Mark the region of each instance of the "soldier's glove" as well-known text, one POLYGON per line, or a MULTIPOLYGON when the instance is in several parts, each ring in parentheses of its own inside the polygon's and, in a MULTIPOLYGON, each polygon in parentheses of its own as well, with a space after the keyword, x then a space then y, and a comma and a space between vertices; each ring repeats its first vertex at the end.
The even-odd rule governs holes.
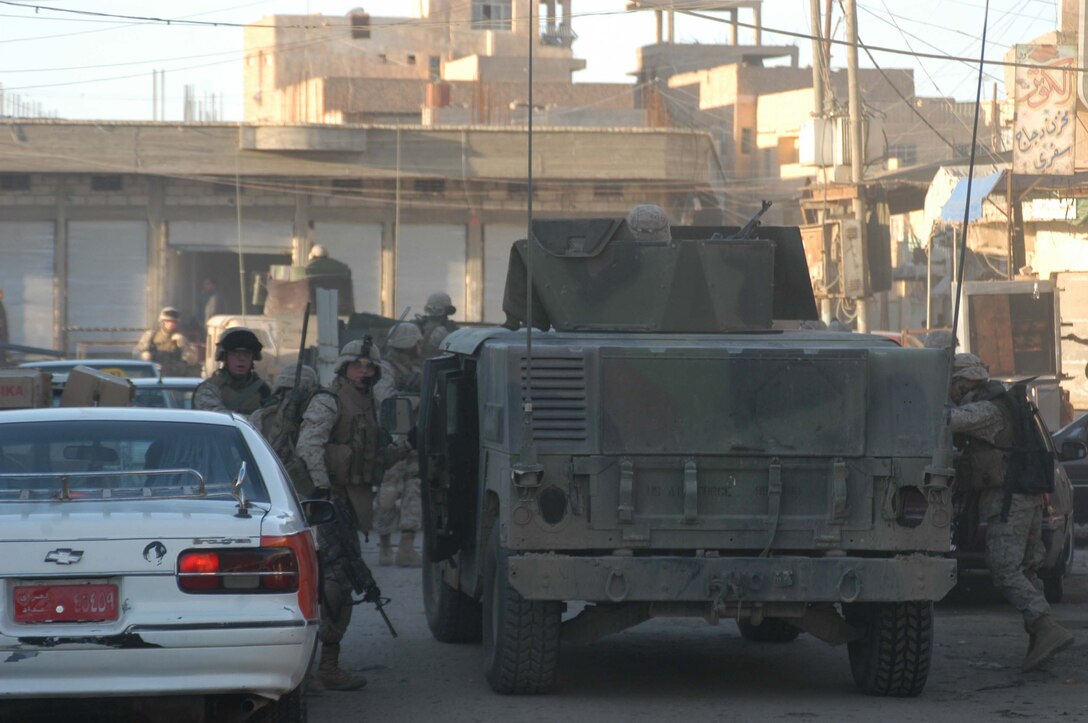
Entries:
POLYGON ((380 589, 375 582, 371 582, 366 588, 364 594, 363 601, 371 603, 377 602, 381 600, 381 593, 380 589))
POLYGON ((407 433, 407 441, 412 450, 417 449, 418 435, 418 430, 417 426, 413 425, 407 433))

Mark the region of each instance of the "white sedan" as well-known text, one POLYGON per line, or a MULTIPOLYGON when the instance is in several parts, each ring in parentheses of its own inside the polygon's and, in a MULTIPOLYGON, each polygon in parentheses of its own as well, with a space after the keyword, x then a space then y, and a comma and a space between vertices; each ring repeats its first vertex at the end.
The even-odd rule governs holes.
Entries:
MULTIPOLYGON (((145 696, 189 696, 210 710, 252 713, 257 720, 300 721, 306 717, 303 681, 314 650, 318 621, 318 572, 314 538, 303 510, 274 454, 249 423, 229 415, 177 410, 92 408, 0 412, 0 659, 6 662, 0 681, 0 698, 124 696, 146 702, 145 696)), ((321 502, 305 504, 314 522, 328 520, 331 506, 321 502)))

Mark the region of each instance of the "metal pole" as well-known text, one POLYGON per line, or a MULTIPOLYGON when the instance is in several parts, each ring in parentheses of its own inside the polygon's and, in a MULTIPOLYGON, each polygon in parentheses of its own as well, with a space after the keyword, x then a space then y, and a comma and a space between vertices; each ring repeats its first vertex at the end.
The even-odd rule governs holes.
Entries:
MULTIPOLYGON (((821 119, 824 115, 824 108, 823 53, 821 31, 819 0, 810 0, 810 9, 812 32, 812 65, 814 98, 813 116, 821 119)), ((818 134, 821 129, 817 129, 818 134)))
POLYGON ((859 252, 864 283, 862 297, 857 300, 857 328, 860 333, 869 331, 868 309, 869 279, 867 245, 866 212, 862 186, 865 148, 863 135, 862 112, 858 82, 858 44, 856 0, 846 0, 848 45, 848 81, 850 128, 851 166, 851 181, 855 188, 855 197, 852 203, 853 213, 859 224, 859 252))
POLYGON ((934 236, 931 231, 928 241, 927 259, 926 292, 926 325, 927 329, 933 327, 932 320, 932 265, 934 246, 934 236))

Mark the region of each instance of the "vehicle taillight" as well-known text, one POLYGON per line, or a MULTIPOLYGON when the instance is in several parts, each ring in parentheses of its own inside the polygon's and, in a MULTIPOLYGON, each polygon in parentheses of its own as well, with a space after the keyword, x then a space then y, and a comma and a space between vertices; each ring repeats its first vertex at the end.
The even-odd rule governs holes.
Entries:
POLYGON ((180 589, 190 593, 293 592, 299 588, 299 567, 294 551, 284 546, 269 546, 262 544, 261 548, 251 548, 183 551, 178 557, 177 580, 180 589))
POLYGON ((317 550, 312 531, 308 529, 302 532, 282 537, 262 537, 262 547, 271 548, 290 549, 298 563, 296 581, 300 611, 307 620, 317 620, 319 616, 319 581, 317 550))
POLYGON ((898 524, 911 528, 920 526, 924 520, 928 507, 928 501, 922 490, 916 487, 901 487, 898 492, 898 513, 897 520, 898 524))

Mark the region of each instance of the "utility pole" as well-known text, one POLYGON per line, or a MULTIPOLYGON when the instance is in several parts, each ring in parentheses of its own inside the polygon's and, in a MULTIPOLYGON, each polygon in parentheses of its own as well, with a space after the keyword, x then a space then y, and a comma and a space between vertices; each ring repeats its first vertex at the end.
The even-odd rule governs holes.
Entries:
POLYGON ((865 149, 864 145, 862 112, 858 82, 858 41, 856 0, 846 0, 846 22, 848 46, 847 45, 851 162, 851 180, 855 190, 855 197, 852 203, 853 213, 859 224, 859 252, 864 283, 862 297, 857 300, 857 328, 859 332, 869 332, 868 306, 869 286, 869 274, 867 244, 866 212, 862 186, 865 149))
MULTIPOLYGON (((818 138, 823 138, 824 130, 821 121, 826 118, 825 84, 826 70, 826 60, 821 25, 820 0, 810 0, 810 11, 812 32, 813 116, 816 121, 813 129, 818 138)), ((825 323, 830 324, 832 313, 832 300, 827 294, 825 272, 825 295, 820 298, 820 316, 825 323)), ((830 250, 824 237, 824 266, 826 271, 830 250)), ((825 214, 822 210, 819 215, 822 236, 827 221, 825 214)))

